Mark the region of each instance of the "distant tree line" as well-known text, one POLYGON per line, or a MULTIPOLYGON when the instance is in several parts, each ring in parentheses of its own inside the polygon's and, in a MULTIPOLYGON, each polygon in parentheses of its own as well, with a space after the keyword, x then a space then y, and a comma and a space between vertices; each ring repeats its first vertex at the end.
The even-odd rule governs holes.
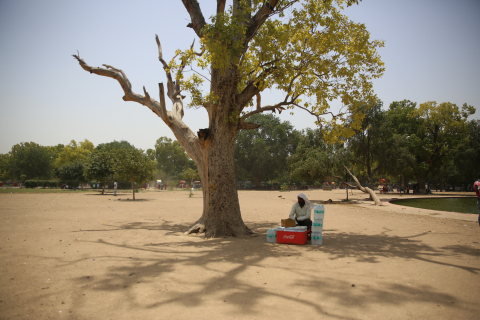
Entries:
MULTIPOLYGON (((345 167, 349 168, 362 183, 369 186, 377 185, 381 178, 392 184, 405 187, 409 184, 416 185, 418 192, 425 192, 425 185, 441 190, 454 186, 468 189, 480 171, 480 121, 468 119, 476 109, 466 104, 461 107, 448 103, 427 102, 419 105, 407 100, 392 102, 387 110, 379 100, 362 104, 357 112, 345 120, 352 125, 338 133, 333 125, 298 131, 287 121, 282 121, 273 114, 256 114, 249 118, 251 122, 261 126, 255 130, 240 131, 237 136, 235 150, 235 174, 240 187, 269 188, 284 185, 317 185, 343 177, 347 180, 345 167)), ((186 180, 188 184, 199 178, 196 166, 177 141, 162 136, 156 142, 154 148, 143 151, 124 141, 100 144, 96 147, 88 140, 78 143, 73 140, 68 145, 42 146, 33 142, 20 143, 12 147, 10 152, 0 155, 0 180, 7 181, 45 180, 76 181, 80 182, 95 181, 101 182, 104 187, 115 179, 122 179, 130 182, 132 187, 134 182, 141 183, 156 178, 171 186, 177 186, 180 179, 186 180)))

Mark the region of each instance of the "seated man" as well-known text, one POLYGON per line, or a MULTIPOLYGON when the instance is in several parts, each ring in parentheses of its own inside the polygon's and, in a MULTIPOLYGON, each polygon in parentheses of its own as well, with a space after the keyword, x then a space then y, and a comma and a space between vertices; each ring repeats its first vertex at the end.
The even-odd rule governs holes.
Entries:
POLYGON ((298 202, 293 205, 289 217, 291 219, 295 219, 298 225, 303 226, 307 226, 310 232, 312 224, 311 217, 311 204, 307 197, 303 192, 297 195, 298 202))

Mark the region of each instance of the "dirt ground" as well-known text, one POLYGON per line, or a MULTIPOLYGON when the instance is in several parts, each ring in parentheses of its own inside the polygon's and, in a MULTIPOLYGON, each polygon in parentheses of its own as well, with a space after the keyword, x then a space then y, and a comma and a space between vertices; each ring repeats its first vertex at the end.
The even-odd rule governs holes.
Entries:
MULTIPOLYGON (((281 218, 286 218, 298 192, 258 191, 240 191, 239 195, 243 218, 246 224, 257 232, 258 236, 250 238, 219 238, 206 240, 198 236, 187 236, 182 233, 201 215, 202 200, 200 191, 189 199, 187 191, 151 191, 137 194, 137 201, 131 201, 131 194, 122 193, 117 197, 92 193, 0 194, 0 319, 306 319, 480 319, 480 228, 476 222, 477 216, 416 209, 389 204, 375 208, 360 191, 353 191, 349 197, 364 203, 326 205, 322 246, 270 244, 266 242, 266 229, 278 226, 281 218)), ((345 197, 345 190, 323 191, 305 191, 310 200, 339 200, 345 197)), ((381 195, 384 200, 393 195, 381 195)))

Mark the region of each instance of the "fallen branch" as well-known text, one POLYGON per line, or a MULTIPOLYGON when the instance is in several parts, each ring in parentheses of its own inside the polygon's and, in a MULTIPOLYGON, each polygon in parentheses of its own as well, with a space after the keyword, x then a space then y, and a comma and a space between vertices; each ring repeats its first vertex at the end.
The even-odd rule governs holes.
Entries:
POLYGON ((367 187, 363 187, 358 180, 349 170, 345 165, 344 167, 353 179, 355 180, 357 188, 363 192, 366 193, 368 193, 375 203, 375 205, 381 206, 383 205, 376 195, 373 190, 367 187))

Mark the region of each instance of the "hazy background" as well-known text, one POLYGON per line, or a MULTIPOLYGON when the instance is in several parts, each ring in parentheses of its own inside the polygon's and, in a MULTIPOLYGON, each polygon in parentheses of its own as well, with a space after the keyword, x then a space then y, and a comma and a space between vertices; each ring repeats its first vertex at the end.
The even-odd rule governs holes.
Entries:
MULTIPOLYGON (((122 100, 123 92, 117 81, 85 72, 71 55, 78 51, 89 65, 98 66, 108 64, 123 70, 131 81, 134 91, 141 94, 143 84, 151 96, 158 100, 158 83, 167 81, 160 63, 154 36, 159 35, 166 60, 170 60, 176 49, 186 49, 195 37, 194 31, 186 26, 191 20, 180 0, 110 1, 46 1, 0 0, 0 153, 7 153, 15 143, 31 141, 44 145, 68 144, 70 140, 89 140, 96 144, 117 140, 126 140, 141 149, 153 148, 156 140, 162 136, 174 137, 166 125, 145 106, 122 100)), ((480 105, 480 91, 478 81, 480 70, 479 56, 480 50, 480 0, 424 0, 420 1, 364 0, 360 5, 347 8, 346 13, 353 21, 365 23, 373 39, 386 40, 385 48, 379 50, 387 68, 384 77, 374 82, 374 89, 386 108, 393 101, 407 99, 420 103, 431 101, 456 103, 459 107, 466 102, 478 109, 480 105)), ((195 131, 208 126, 206 110, 185 110, 184 121, 195 131)), ((287 111, 281 114, 282 120, 288 120, 298 129, 315 126, 313 117, 297 109, 292 117, 287 111)), ((284 100, 282 96, 272 90, 262 94, 262 104, 269 104, 284 100)), ((205 18, 215 13, 216 1, 199 1, 205 18)), ((478 110, 473 118, 480 119, 478 110)))

